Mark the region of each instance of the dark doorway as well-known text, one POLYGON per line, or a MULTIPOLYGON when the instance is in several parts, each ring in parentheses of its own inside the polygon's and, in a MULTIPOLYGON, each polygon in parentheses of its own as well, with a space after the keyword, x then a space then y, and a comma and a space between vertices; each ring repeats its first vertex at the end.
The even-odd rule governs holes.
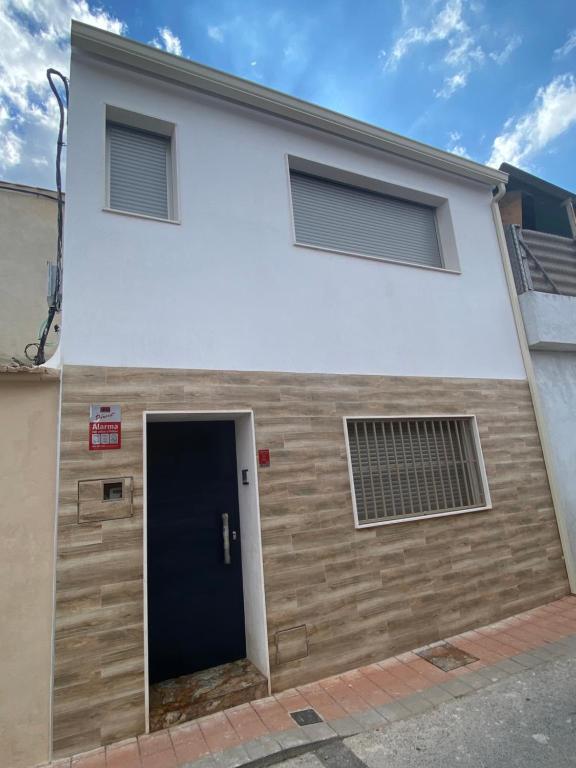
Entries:
POLYGON ((236 455, 235 426, 234 421, 184 421, 180 422, 152 422, 147 424, 147 543, 149 680, 152 684, 244 658, 246 654, 236 455))

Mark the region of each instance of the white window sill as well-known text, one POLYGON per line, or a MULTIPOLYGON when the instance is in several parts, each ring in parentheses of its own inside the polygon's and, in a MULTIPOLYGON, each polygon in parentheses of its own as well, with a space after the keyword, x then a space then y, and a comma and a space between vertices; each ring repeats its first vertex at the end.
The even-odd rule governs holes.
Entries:
POLYGON ((178 219, 156 217, 140 213, 120 210, 107 207, 103 207, 103 212, 124 216, 159 222, 170 224, 180 225, 181 221, 178 219))
POLYGON ((355 257, 384 263, 417 268, 432 271, 451 274, 462 275, 461 270, 432 266, 409 261, 405 261, 380 257, 349 251, 333 249, 311 244, 302 243, 294 240, 293 245, 297 247, 320 252, 355 257))
POLYGON ((485 506, 459 510, 453 510, 442 512, 418 515, 407 517, 399 517, 391 520, 370 522, 361 524, 356 522, 354 527, 359 530, 381 526, 412 522, 442 517, 459 515, 490 510, 493 508, 491 504, 485 506))

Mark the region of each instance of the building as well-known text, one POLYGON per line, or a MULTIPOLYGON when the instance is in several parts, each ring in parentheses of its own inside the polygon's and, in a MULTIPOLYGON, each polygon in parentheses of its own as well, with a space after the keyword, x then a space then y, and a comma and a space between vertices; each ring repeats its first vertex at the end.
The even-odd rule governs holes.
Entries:
POLYGON ((0 365, 0 421, 5 442, 0 453, 0 577, 3 587, 0 593, 0 633, 2 694, 0 698, 0 744, 3 764, 10 768, 25 768, 49 760, 51 738, 51 699, 54 575, 54 548, 56 493, 57 444, 60 384, 59 372, 53 369, 0 365))
POLYGON ((509 174, 508 191, 500 202, 507 243, 537 387, 536 395, 540 404, 550 452, 550 473, 557 491, 556 504, 564 521, 568 557, 576 563, 576 489, 574 485, 574 469, 576 461, 576 217, 574 208, 576 195, 509 165, 503 165, 501 169, 509 174))
POLYGON ((61 446, 54 665, 53 752, 62 756, 191 716, 195 706, 218 707, 218 700, 197 702, 193 681, 219 674, 239 682, 230 695, 277 691, 433 641, 557 598, 570 590, 494 219, 493 189, 507 181, 505 174, 101 30, 73 23, 63 301, 61 446))
MULTIPOLYGON (((56 261, 57 219, 57 196, 55 191, 6 182, 0 182, 0 363, 8 364, 14 358, 26 362, 25 347, 38 341, 48 312, 47 300, 48 286, 48 263, 56 261)), ((46 348, 46 358, 54 351, 58 343, 58 336, 53 327, 48 337, 46 348)), ((34 358, 36 350, 33 346, 29 349, 30 360, 34 358)))
MULTIPOLYGON (((0 699, 0 747, 4 764, 13 768, 44 762, 50 755, 51 729, 54 549, 60 380, 59 371, 33 367, 25 352, 27 344, 29 357, 34 359, 41 330, 47 316, 48 263, 56 258, 57 209, 56 193, 50 190, 0 181, 0 420, 4 442, 0 455, 0 578, 4 587, 0 595, 0 631, 2 695, 0 699)), ((47 340, 47 357, 55 350, 59 337, 52 328, 47 340)))

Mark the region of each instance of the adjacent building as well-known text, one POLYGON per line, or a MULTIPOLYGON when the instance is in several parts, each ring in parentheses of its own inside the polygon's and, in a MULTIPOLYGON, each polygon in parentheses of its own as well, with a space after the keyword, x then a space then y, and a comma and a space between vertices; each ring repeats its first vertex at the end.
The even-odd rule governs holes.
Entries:
POLYGON ((64 755, 133 735, 219 705, 217 701, 197 701, 193 680, 228 674, 248 696, 300 684, 437 640, 559 597, 569 591, 566 570, 494 220, 493 189, 508 178, 498 171, 98 29, 73 23, 69 120, 63 321, 53 720, 53 754, 64 755))
MULTIPOLYGON (((33 361, 36 351, 34 345, 40 337, 48 312, 47 298, 48 290, 48 264, 56 260, 57 222, 57 196, 55 191, 35 187, 0 181, 0 364, 10 364, 14 358, 24 362, 33 361), (30 343, 29 358, 25 354, 25 349, 30 343)), ((58 343, 58 333, 52 328, 47 341, 46 354, 47 359, 55 350, 58 343)), ((57 315, 56 326, 60 322, 57 315)))
POLYGON ((574 470, 576 466, 576 219, 575 210, 576 194, 560 188, 510 165, 500 167, 509 175, 507 192, 500 202, 509 253, 536 381, 551 458, 549 469, 557 489, 556 504, 566 523, 569 556, 576 563, 576 487, 574 483, 574 470))
MULTIPOLYGON (((0 457, 0 578, 3 588, 0 594, 0 633, 2 694, 0 698, 0 749, 3 764, 12 768, 22 768, 46 761, 50 755, 51 729, 54 549, 60 382, 59 370, 33 367, 38 339, 47 316, 48 262, 56 260, 56 194, 50 190, 0 181, 0 418, 3 440, 0 457)), ((53 329, 48 336, 47 357, 57 348, 58 336, 53 329)))

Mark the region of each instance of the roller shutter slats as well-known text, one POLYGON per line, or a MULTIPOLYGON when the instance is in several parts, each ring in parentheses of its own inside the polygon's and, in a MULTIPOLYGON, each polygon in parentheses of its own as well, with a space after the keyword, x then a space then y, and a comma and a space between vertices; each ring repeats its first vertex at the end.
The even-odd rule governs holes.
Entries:
POLYGON ((298 243, 318 246, 339 251, 346 251, 389 260, 412 262, 429 266, 442 267, 442 263, 436 228, 434 208, 402 200, 298 172, 291 171, 290 175, 296 237, 298 243))
POLYGON ((170 141, 168 137, 114 124, 107 124, 109 146, 109 185, 110 207, 117 210, 139 213, 160 218, 168 218, 168 162, 170 141))

